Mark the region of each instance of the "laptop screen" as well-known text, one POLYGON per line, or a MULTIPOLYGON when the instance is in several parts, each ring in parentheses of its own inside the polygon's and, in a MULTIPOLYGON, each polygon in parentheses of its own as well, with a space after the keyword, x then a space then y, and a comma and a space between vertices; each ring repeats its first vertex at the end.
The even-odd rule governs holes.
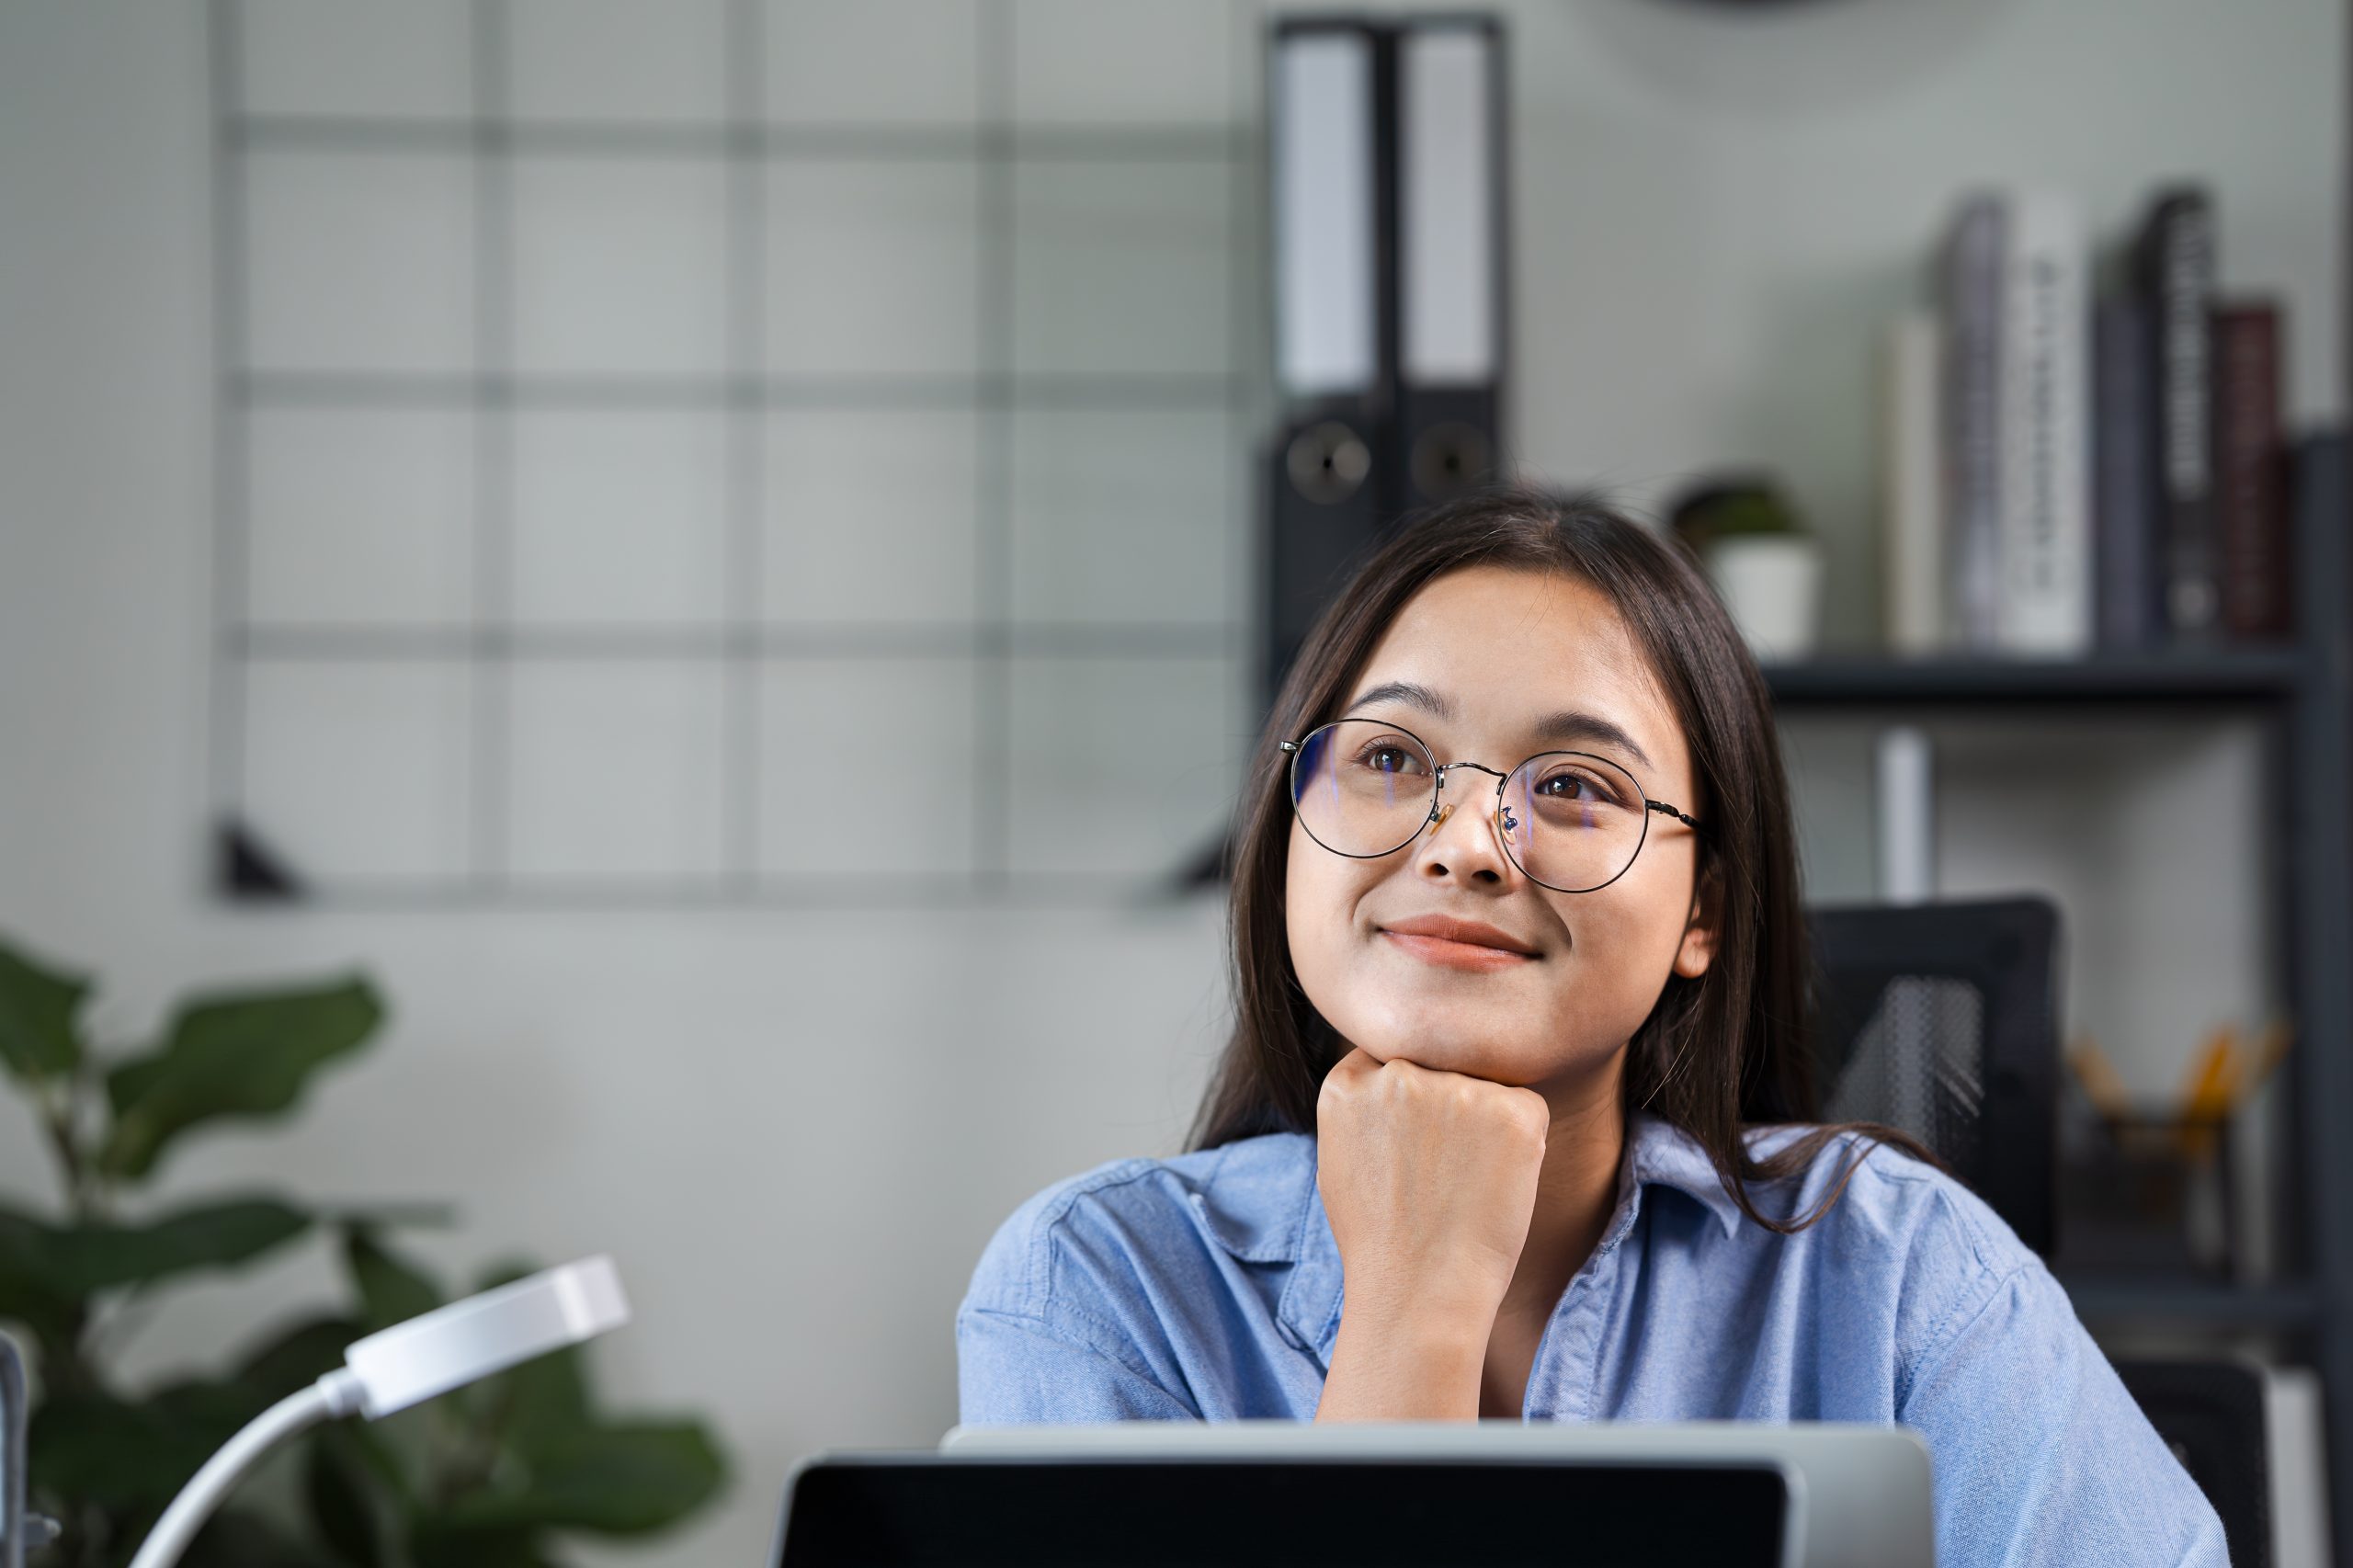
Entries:
POLYGON ((1769 1464, 1559 1463, 1489 1460, 1238 1461, 1231 1460, 998 1460, 912 1455, 822 1460, 800 1472, 789 1496, 778 1568, 972 1568, 1020 1564, 1028 1568, 1192 1568, 1328 1564, 1335 1568, 1513 1568, 1541 1563, 1556 1568, 1650 1568, 1664 1562, 1705 1562, 1712 1568, 1779 1568, 1789 1496, 1783 1473, 1769 1464))

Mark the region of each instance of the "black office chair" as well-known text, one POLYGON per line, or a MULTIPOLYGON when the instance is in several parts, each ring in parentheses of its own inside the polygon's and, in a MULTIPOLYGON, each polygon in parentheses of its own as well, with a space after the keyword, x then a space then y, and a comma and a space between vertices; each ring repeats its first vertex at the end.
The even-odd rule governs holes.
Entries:
POLYGON ((1815 1066, 1824 1119, 1878 1121, 1910 1133, 1939 1156, 2039 1254, 2048 1257, 2053 1244, 2059 1016, 2056 992, 2057 911, 2047 899, 2019 898, 2000 901, 1817 908, 1809 915, 1817 965, 1815 1066))
MULTIPOLYGON (((1818 908, 1809 914, 1817 965, 1815 1066, 1824 1119, 1877 1121, 1908 1131, 1938 1155, 2040 1256, 2053 1248, 2060 1028, 2057 992, 2059 916, 2047 899, 2020 898, 1985 902, 1818 908)), ((2268 1568, 2272 1538, 2262 1374, 2241 1361, 2179 1360, 2116 1362, 2128 1389, 2211 1501, 2222 1519, 2234 1568, 2268 1568)))
POLYGON ((2263 1370, 2246 1362, 2219 1358, 2211 1360, 2129 1359, 2113 1363, 2122 1381, 2214 1506, 2223 1528, 2233 1568, 2268 1568, 2273 1557, 2267 1396, 2263 1370))

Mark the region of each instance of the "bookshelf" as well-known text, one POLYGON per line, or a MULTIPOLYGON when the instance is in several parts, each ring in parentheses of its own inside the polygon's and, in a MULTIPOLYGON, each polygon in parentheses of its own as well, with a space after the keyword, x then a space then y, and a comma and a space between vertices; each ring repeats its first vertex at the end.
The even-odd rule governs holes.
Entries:
POLYGON ((1765 666, 1767 683, 1783 710, 1928 706, 1946 707, 2099 703, 2202 706, 2216 703, 2277 702, 2293 698, 2305 665, 2294 646, 2216 649, 2203 653, 2164 652, 2101 654, 2081 660, 2057 661, 1958 655, 1909 660, 1865 657, 1831 658, 1765 666))
POLYGON ((2156 1330, 2227 1338, 2268 1336, 2321 1373, 2328 1414, 2329 1506, 2342 1556, 2353 1546, 2353 1141, 2344 1137, 2340 1113, 2353 1107, 2353 566, 2345 437, 2319 436, 2299 444, 2298 483, 2311 487, 2293 510, 2297 639, 2279 645, 2167 649, 2061 661, 1959 655, 1911 659, 1836 656, 1766 667, 1766 682, 1783 714, 1886 715, 1892 722, 1933 712, 2226 710, 2257 717, 2271 730, 2266 833, 2276 881, 2287 998, 2298 1041, 2288 1061, 2279 1171, 2281 1277, 2259 1284, 2181 1276, 2063 1269, 2059 1275, 2083 1319, 2097 1331, 2156 1330))

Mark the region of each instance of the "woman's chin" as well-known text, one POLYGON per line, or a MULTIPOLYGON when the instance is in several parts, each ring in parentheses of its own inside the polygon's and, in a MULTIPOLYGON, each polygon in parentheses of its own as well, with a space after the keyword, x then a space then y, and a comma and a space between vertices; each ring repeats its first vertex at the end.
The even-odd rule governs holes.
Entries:
POLYGON ((1449 1072, 1515 1086, 1527 1086, 1546 1079, 1564 1065, 1534 1045, 1519 1049, 1498 1046, 1492 1039, 1468 1040, 1439 1028, 1416 1030, 1383 1031, 1382 1038, 1352 1041, 1382 1062, 1401 1059, 1429 1070, 1449 1072))

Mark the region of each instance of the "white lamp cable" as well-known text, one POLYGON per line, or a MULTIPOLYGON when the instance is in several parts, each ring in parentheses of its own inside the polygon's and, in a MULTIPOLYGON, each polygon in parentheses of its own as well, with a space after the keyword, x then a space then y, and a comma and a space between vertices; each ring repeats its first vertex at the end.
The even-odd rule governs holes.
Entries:
POLYGON ((628 1322, 629 1311, 612 1259, 601 1255, 551 1269, 441 1308, 363 1338, 347 1348, 345 1364, 274 1405, 242 1429, 200 1469, 167 1507, 131 1562, 131 1568, 170 1568, 243 1473, 276 1444, 322 1421, 358 1414, 376 1419, 553 1350, 584 1341, 628 1322))

